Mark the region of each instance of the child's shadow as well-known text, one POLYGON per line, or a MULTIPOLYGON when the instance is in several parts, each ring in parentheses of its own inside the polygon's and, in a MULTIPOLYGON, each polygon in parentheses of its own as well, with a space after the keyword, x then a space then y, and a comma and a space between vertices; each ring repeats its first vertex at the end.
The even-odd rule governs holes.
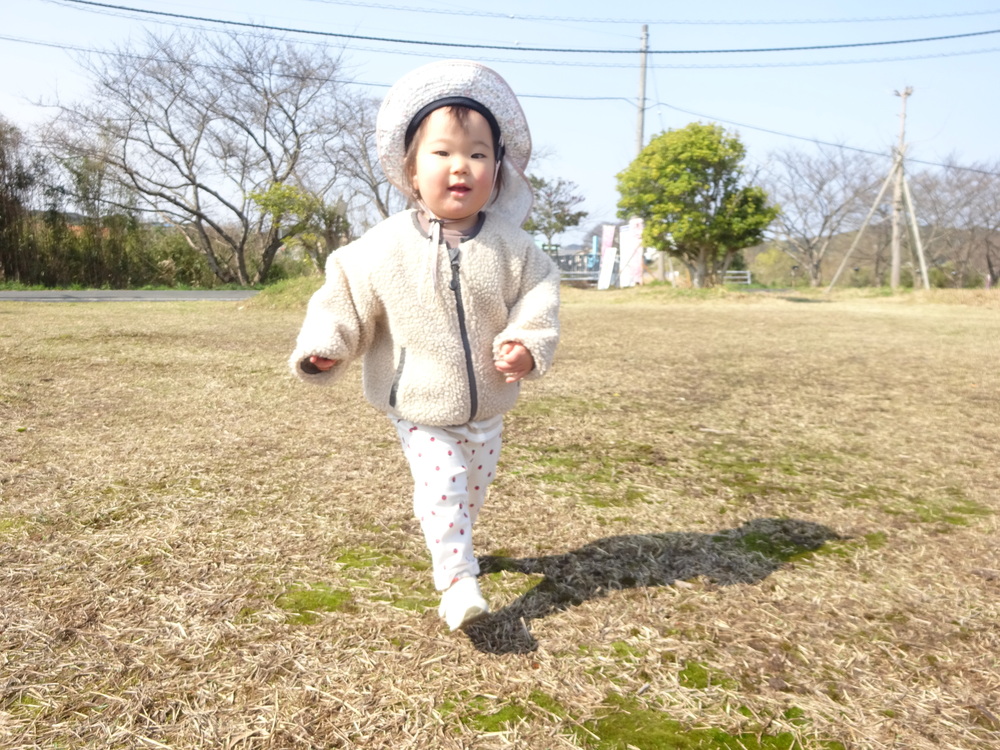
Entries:
POLYGON ((544 579, 509 605, 465 629, 477 650, 487 653, 527 653, 537 649, 537 644, 530 631, 530 622, 567 609, 614 590, 644 586, 664 586, 701 576, 721 585, 758 582, 788 562, 819 548, 827 541, 842 538, 827 527, 807 521, 791 519, 755 519, 735 529, 727 529, 711 534, 684 532, 606 537, 564 554, 520 559, 495 556, 482 557, 479 562, 483 574, 505 571, 544 575, 544 579))

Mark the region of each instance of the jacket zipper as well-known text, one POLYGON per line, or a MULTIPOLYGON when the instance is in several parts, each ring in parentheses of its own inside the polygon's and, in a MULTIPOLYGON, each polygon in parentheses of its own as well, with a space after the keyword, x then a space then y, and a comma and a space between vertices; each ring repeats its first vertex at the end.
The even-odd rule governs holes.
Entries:
POLYGON ((469 421, 473 420, 478 410, 478 401, 476 381, 470 342, 466 325, 464 306, 462 301, 459 271, 459 252, 456 251, 451 260, 452 276, 450 287, 455 295, 457 312, 461 338, 465 356, 469 387, 471 407, 469 421))

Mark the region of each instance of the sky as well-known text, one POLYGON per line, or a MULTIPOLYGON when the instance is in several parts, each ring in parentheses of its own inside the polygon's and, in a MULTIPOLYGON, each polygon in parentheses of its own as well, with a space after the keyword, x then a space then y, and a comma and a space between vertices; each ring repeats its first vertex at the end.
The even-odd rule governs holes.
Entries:
POLYGON ((589 216, 563 242, 578 242, 591 225, 616 219, 616 175, 638 155, 641 27, 648 25, 643 144, 661 132, 697 121, 719 123, 745 143, 749 168, 766 165, 770 154, 785 150, 815 152, 817 142, 887 154, 899 137, 902 98, 896 92, 913 89, 906 101, 906 142, 911 171, 950 160, 969 166, 1000 163, 1000 0, 922 0, 702 2, 481 1, 319 0, 107 0, 90 4, 69 0, 2 0, 0 22, 0 116, 29 131, 53 115, 53 102, 85 99, 90 85, 79 64, 79 56, 141 39, 147 31, 234 30, 235 26, 181 18, 185 16, 314 32, 255 31, 342 50, 346 76, 377 98, 403 73, 438 58, 476 59, 498 70, 518 93, 530 125, 537 154, 530 170, 544 178, 569 180, 577 186, 589 216))

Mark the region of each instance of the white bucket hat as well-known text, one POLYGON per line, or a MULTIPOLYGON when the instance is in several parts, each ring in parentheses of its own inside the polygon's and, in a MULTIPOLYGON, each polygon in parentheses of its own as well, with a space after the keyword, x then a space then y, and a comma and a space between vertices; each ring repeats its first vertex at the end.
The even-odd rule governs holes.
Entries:
POLYGON ((423 118, 434 108, 427 105, 454 97, 470 99, 486 108, 499 126, 503 154, 500 168, 503 174, 501 191, 488 206, 488 210, 520 226, 529 215, 533 201, 532 190, 525 174, 531 152, 531 139, 527 121, 516 96, 504 79, 493 70, 479 63, 463 60, 445 60, 424 65, 403 76, 389 91, 380 108, 376 125, 376 143, 381 166, 389 181, 405 194, 410 195, 410 180, 404 165, 407 137, 420 122, 413 122, 419 113, 423 118))

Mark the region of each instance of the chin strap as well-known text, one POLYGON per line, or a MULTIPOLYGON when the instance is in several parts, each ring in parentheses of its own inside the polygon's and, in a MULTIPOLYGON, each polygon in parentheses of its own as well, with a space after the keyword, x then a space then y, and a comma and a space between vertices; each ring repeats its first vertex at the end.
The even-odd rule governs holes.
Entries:
POLYGON ((426 254, 426 273, 422 275, 419 292, 421 302, 429 302, 436 297, 439 286, 439 266, 438 261, 440 246, 442 242, 442 230, 444 225, 455 222, 455 220, 442 219, 436 216, 422 201, 418 201, 419 208, 428 220, 429 230, 429 239, 426 254))

